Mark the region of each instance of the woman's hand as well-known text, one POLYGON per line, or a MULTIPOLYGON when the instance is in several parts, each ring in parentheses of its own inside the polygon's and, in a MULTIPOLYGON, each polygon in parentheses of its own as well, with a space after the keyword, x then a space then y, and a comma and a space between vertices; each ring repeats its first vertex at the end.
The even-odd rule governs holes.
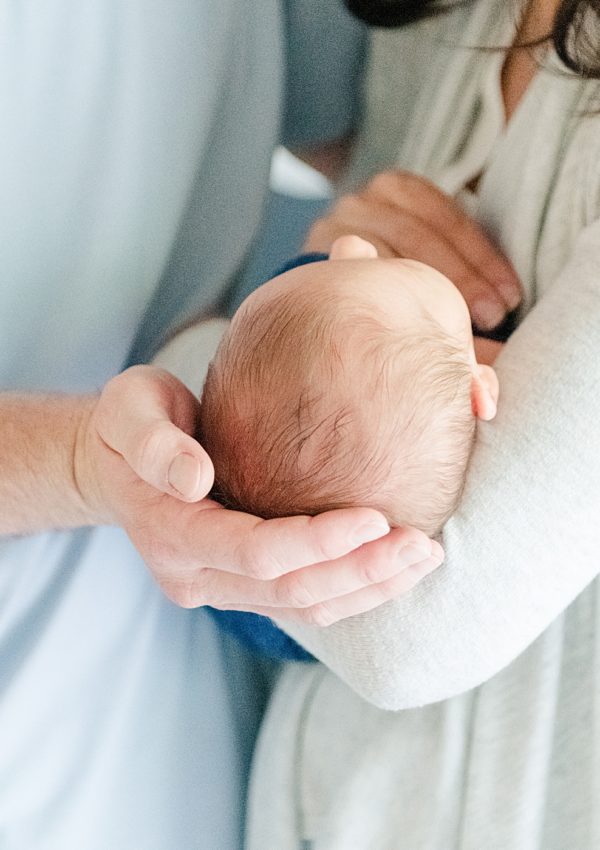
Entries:
POLYGON ((508 312, 516 308, 521 301, 521 287, 515 272, 508 260, 502 256, 479 225, 464 212, 456 201, 424 178, 401 171, 390 171, 378 174, 364 188, 337 201, 327 215, 313 225, 305 245, 305 250, 328 252, 336 238, 345 234, 356 234, 373 243, 382 257, 405 257, 422 261, 442 272, 456 285, 465 298, 477 327, 484 332, 500 325, 508 312))
POLYGON ((478 364, 494 366, 493 365, 504 347, 504 343, 478 336, 474 336, 474 346, 475 356, 478 364))
POLYGON ((390 529, 382 515, 369 508, 356 508, 329 512, 315 517, 301 516, 267 521, 242 513, 227 510, 206 497, 213 483, 213 469, 209 457, 193 438, 199 407, 198 401, 181 382, 164 370, 148 366, 131 368, 109 382, 98 400, 91 402, 76 443, 74 469, 79 488, 94 518, 124 526, 166 595, 184 608, 205 605, 226 609, 249 610, 281 619, 292 619, 323 626, 370 609, 404 593, 442 562, 441 546, 416 529, 390 529))

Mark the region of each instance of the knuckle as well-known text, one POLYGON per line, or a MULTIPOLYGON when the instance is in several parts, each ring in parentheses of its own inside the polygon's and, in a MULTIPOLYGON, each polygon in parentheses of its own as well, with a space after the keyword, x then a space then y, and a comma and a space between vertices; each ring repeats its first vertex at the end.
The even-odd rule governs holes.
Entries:
POLYGON ((218 589, 215 584, 213 571, 206 568, 199 568, 189 583, 189 591, 190 597, 194 602, 194 606, 205 605, 212 605, 223 601, 222 595, 218 593, 218 589))
POLYGON ((194 602, 189 585, 184 582, 178 582, 171 580, 161 582, 161 588, 169 600, 179 607, 189 609, 196 607, 201 603, 194 602))
POLYGON ((419 192, 432 193, 441 198, 444 194, 432 181, 420 175, 406 171, 399 171, 397 174, 398 178, 407 189, 412 192, 419 192))
POLYGON ((111 378, 105 385, 103 391, 103 396, 111 396, 120 394, 122 390, 125 390, 129 381, 133 371, 136 367, 132 367, 120 373, 111 378))
POLYGON ((409 189, 414 189, 418 187, 426 187, 430 185, 427 180, 416 174, 405 171, 398 171, 396 174, 397 179, 409 189))
POLYGON ((154 466, 159 458, 164 444, 164 438, 169 424, 160 421, 149 423, 141 428, 137 436, 135 451, 137 464, 141 466, 149 465, 154 466))
POLYGON ((387 170, 378 173, 370 179, 367 185, 369 190, 376 194, 386 194, 391 186, 396 186, 398 183, 399 173, 392 170, 387 170))
POLYGON ((313 546, 314 552, 315 564, 333 561, 339 557, 339 553, 335 549, 332 542, 325 536, 320 534, 315 537, 313 546))
POLYGON ((338 618, 334 615, 329 606, 325 603, 319 603, 303 610, 301 617, 304 622, 308 625, 320 628, 325 628, 333 624, 338 618))
POLYGON ((339 199, 332 208, 332 217, 338 218, 344 218, 353 215, 358 212, 362 212, 363 204, 362 198, 356 194, 348 194, 339 199))
POLYGON ((324 526, 319 515, 309 518, 309 529, 312 534, 312 540, 315 557, 314 563, 320 563, 335 560, 340 557, 338 545, 327 532, 327 526, 324 526))
POLYGON ((215 605, 223 603, 223 599, 219 598, 215 592, 209 575, 210 571, 206 569, 200 569, 194 576, 188 579, 181 579, 177 580, 171 579, 162 581, 163 592, 179 607, 190 609, 208 605, 215 605))
POLYGON ((303 578, 293 573, 283 577, 275 585, 275 595, 277 604, 298 609, 304 609, 309 607, 315 603, 315 597, 307 587, 303 578))
POLYGON ((115 376, 108 381, 104 388, 103 394, 117 398, 127 395, 132 391, 132 387, 143 379, 149 367, 141 365, 137 365, 128 368, 115 376))
POLYGON ((154 568, 165 569, 170 569, 180 558, 180 553, 177 545, 165 538, 154 536, 151 529, 148 524, 143 524, 139 523, 135 530, 130 535, 134 543, 139 546, 143 552, 145 558, 154 568), (143 542, 143 546, 138 545, 143 542))
POLYGON ((249 542, 238 551, 238 563, 243 575, 249 578, 263 581, 270 580, 277 577, 279 573, 275 568, 274 564, 257 546, 255 542, 249 542))
POLYGON ((389 555, 385 561, 381 556, 376 556, 365 557, 359 567, 359 578, 364 586, 368 586, 377 584, 382 581, 385 563, 389 561, 389 555))

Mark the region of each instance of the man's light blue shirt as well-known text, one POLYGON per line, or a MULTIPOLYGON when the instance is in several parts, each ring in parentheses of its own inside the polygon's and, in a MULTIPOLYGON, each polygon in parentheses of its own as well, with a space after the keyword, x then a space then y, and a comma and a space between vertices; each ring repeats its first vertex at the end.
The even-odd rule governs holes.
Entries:
MULTIPOLYGON (((260 221, 272 148, 280 137, 283 111, 290 135, 301 141, 345 132, 349 125, 360 37, 351 25, 336 26, 339 3, 296 0, 285 13, 276 0, 47 0, 43 3, 8 0, 0 11, 0 105, 4 130, 0 135, 0 388, 75 392, 96 390, 125 363, 149 356, 169 328, 195 311, 217 308, 245 258, 260 221), (283 109, 284 69, 288 43, 297 69, 288 76, 290 94, 283 109), (317 70, 324 95, 327 109, 318 108, 313 79, 317 70), (329 53, 318 50, 319 39, 326 40, 329 53)), ((240 846, 244 787, 250 751, 264 696, 261 674, 240 648, 221 635, 205 612, 179 610, 162 597, 122 530, 82 530, 0 541, 0 847, 7 850, 234 850, 240 846)))

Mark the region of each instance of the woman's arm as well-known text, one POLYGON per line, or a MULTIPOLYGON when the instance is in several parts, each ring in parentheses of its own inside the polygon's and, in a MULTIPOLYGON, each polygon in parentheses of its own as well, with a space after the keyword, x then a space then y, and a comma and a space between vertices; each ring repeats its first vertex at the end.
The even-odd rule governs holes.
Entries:
POLYGON ((477 686, 505 667, 536 639, 600 571, 600 224, 599 220, 582 232, 571 260, 551 288, 506 345, 496 364, 502 389, 502 400, 496 420, 480 429, 461 507, 444 529, 445 564, 402 599, 323 630, 287 622, 284 629, 369 701, 383 708, 399 709, 435 702, 477 686))

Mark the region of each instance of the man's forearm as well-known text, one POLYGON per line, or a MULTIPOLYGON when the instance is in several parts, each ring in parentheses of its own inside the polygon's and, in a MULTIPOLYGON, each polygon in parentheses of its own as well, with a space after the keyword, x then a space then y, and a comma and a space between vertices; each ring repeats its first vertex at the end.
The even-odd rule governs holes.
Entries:
POLYGON ((78 433, 89 414, 94 402, 90 397, 40 395, 9 393, 0 393, 0 535, 23 534, 54 528, 65 528, 93 524, 98 521, 81 495, 75 469, 75 455, 78 433))

